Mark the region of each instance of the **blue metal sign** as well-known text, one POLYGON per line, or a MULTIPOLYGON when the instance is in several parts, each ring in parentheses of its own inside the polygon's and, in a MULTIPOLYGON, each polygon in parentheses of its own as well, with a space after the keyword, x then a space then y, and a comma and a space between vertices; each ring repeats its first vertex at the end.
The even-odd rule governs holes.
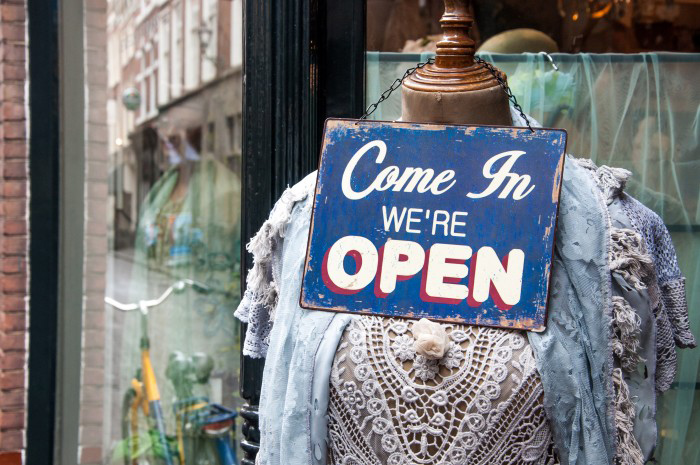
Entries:
POLYGON ((565 130, 445 125, 329 119, 326 123, 300 302, 302 307, 323 310, 417 318, 540 331, 544 329, 554 237, 566 142, 565 130))

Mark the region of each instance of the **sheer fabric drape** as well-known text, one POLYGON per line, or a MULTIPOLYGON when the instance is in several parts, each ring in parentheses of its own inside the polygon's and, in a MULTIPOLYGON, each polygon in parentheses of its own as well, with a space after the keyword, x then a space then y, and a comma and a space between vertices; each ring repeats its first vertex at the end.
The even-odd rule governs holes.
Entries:
MULTIPOLYGON (((591 158, 598 164, 626 168, 634 173, 625 190, 660 215, 671 232, 682 272, 685 276, 691 328, 696 334, 700 333, 700 313, 696 310, 700 302, 700 89, 695 84, 700 68, 700 55, 663 53, 655 54, 552 55, 556 71, 546 56, 534 54, 510 55, 483 54, 483 58, 493 63, 507 73, 509 83, 524 111, 548 127, 565 128, 568 132, 568 152, 578 157, 591 158)), ((660 464, 700 463, 700 392, 697 388, 700 350, 679 351, 678 375, 670 391, 660 397, 658 409, 659 443, 656 456, 660 464)), ((432 55, 367 52, 367 104, 375 102, 383 91, 408 68, 432 55)), ((401 99, 398 90, 369 118, 384 120, 399 119, 401 110, 401 99)))

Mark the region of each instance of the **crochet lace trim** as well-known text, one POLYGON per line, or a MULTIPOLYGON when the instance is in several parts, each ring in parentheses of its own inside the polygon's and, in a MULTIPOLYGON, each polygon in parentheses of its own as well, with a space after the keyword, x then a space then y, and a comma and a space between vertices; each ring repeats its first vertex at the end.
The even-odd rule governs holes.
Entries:
POLYGON ((687 305, 685 287, 685 278, 681 278, 669 281, 661 285, 661 295, 663 306, 674 329, 674 339, 678 347, 683 348, 695 348, 697 344, 696 340, 690 329, 689 317, 687 309, 687 305))
POLYGON ((413 322, 400 319, 363 316, 352 322, 343 335, 333 363, 329 410, 329 428, 332 463, 360 465, 390 464, 394 465, 427 464, 461 465, 512 464, 550 465, 556 463, 552 436, 543 405, 543 388, 536 369, 534 355, 525 337, 518 331, 450 324, 443 324, 449 339, 449 348, 441 359, 435 360, 416 354, 414 346, 413 322))

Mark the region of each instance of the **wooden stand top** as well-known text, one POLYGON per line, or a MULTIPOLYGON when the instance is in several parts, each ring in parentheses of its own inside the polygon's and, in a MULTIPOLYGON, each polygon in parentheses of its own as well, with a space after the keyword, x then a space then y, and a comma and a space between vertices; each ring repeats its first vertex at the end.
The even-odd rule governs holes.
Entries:
MULTIPOLYGON (((443 36, 437 44, 435 62, 419 69, 405 80, 403 84, 409 89, 425 92, 465 92, 490 88, 499 85, 498 81, 486 67, 476 62, 474 58, 475 48, 475 41, 469 37, 469 31, 473 23, 473 18, 470 12, 470 0, 444 0, 445 6, 445 12, 440 20, 443 36)), ((499 71, 502 79, 506 79, 505 74, 499 71)))

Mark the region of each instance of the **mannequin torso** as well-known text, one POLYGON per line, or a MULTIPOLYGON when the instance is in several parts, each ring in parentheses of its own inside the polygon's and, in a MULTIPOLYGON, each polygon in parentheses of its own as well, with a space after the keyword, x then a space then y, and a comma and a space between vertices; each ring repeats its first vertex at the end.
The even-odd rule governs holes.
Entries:
MULTIPOLYGON (((353 321, 343 335, 333 363, 329 408, 332 463, 391 463, 549 464, 555 462, 551 432, 543 408, 543 388, 535 366, 533 353, 524 332, 453 324, 443 324, 450 338, 449 349, 441 360, 430 360, 414 352, 413 321, 364 316, 353 321)), ((446 1, 446 11, 441 21, 445 34, 438 47, 435 63, 426 65, 404 81, 402 88, 402 120, 428 123, 512 125, 508 99, 495 76, 473 58, 474 42, 466 35, 471 19, 464 1, 446 1)))

